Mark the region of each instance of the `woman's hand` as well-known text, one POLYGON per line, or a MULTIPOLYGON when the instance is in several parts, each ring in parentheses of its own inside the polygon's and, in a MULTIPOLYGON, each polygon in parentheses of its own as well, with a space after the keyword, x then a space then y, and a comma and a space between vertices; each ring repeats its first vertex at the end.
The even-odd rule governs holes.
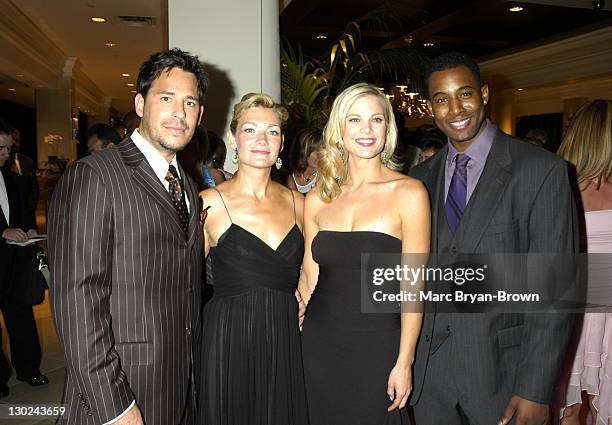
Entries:
POLYGON ((388 408, 389 412, 399 408, 399 409, 404 408, 412 389, 412 378, 411 367, 398 364, 396 364, 389 376, 387 393, 393 402, 388 408))

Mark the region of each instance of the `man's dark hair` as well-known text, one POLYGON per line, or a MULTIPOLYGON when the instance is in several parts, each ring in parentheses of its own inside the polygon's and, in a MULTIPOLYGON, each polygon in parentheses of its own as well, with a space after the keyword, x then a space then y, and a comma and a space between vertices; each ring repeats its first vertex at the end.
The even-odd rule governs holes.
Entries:
POLYGON ((87 137, 88 141, 94 134, 102 143, 102 147, 105 148, 111 143, 116 145, 120 143, 121 139, 117 131, 112 127, 106 124, 102 123, 96 123, 88 130, 87 137))
POLYGON ((203 65, 199 60, 197 56, 192 55, 177 48, 154 53, 147 61, 143 63, 140 69, 137 81, 137 91, 145 98, 153 82, 160 76, 162 72, 168 72, 176 67, 186 72, 194 74, 197 80, 198 98, 200 105, 204 103, 206 93, 208 86, 208 77, 203 65))
POLYGON ((12 135, 13 127, 6 121, 1 117, 0 118, 0 134, 11 135, 12 135))
POLYGON ((479 87, 482 85, 480 73, 480 69, 476 61, 471 57, 465 54, 457 52, 447 52, 437 57, 430 62, 426 69, 425 78, 426 92, 429 93, 429 79, 434 72, 442 71, 462 66, 468 68, 474 77, 479 87))

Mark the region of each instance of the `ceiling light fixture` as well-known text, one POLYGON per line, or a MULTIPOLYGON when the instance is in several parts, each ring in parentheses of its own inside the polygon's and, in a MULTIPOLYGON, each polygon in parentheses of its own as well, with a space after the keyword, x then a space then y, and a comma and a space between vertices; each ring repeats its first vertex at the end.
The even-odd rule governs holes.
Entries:
POLYGON ((14 92, 17 90, 14 88, 9 88, 8 91, 14 92))
POLYGON ((525 9, 521 6, 514 6, 510 8, 509 11, 514 12, 520 12, 524 10, 525 9))
POLYGON ((127 83, 127 86, 132 87, 134 86, 134 83, 127 83))
POLYGON ((518 88, 517 91, 520 91, 518 92, 525 90, 522 88, 518 88))
POLYGON ((316 38, 319 39, 327 39, 327 36, 323 35, 317 35, 316 38))
POLYGON ((434 45, 434 43, 428 42, 422 44, 424 45, 422 46, 427 47, 433 47, 434 45))
POLYGON ((104 44, 106 45, 104 46, 111 47, 115 47, 117 44, 116 43, 108 42, 104 44))
POLYGON ((91 20, 96 23, 102 23, 106 22, 106 19, 102 17, 91 17, 91 20))
POLYGON ((132 75, 128 73, 122 73, 122 75, 121 73, 122 77, 129 77, 132 75))
POLYGON ((138 92, 135 90, 131 90, 130 93, 136 94, 138 92))

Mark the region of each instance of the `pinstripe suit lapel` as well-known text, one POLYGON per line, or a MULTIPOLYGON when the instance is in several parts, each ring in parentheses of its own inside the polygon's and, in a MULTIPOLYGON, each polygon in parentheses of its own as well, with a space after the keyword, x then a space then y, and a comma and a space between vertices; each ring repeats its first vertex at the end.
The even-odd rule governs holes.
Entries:
POLYGON ((200 231, 199 221, 200 203, 199 195, 197 189, 180 164, 179 165, 181 176, 184 176, 185 186, 186 191, 185 192, 190 204, 190 217, 188 227, 187 237, 188 245, 191 246, 195 241, 198 231, 200 231))
POLYGON ((511 176, 510 168, 512 162, 508 148, 508 144, 499 130, 496 135, 484 168, 474 192, 471 196, 457 231, 457 236, 460 241, 460 247, 463 252, 474 252, 487 228, 492 217, 491 211, 495 210, 504 193, 511 176))
POLYGON ((171 200, 168 192, 161 183, 150 165, 146 160, 144 156, 129 137, 121 143, 118 148, 126 165, 132 168, 134 181, 143 188, 146 193, 167 212, 167 216, 174 222, 178 230, 182 233, 182 227, 177 213, 171 200))

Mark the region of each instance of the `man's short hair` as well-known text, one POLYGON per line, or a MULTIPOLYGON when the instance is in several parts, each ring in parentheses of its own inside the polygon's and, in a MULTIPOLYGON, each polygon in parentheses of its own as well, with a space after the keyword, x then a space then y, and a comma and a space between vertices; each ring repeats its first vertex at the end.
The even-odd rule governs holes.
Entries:
POLYGON ((433 73, 450 69, 462 66, 467 67, 474 77, 479 87, 482 85, 481 80, 480 69, 476 61, 471 57, 465 54, 458 52, 447 52, 437 57, 430 62, 426 69, 425 76, 426 92, 429 93, 429 79, 433 73))
POLYGON ((1 117, 0 118, 0 134, 11 135, 12 135, 13 127, 5 120, 1 117))
POLYGON ((141 66, 137 80, 137 92, 145 98, 153 82, 160 76, 162 72, 168 72, 175 68, 179 68, 186 72, 194 74, 197 80, 198 98, 200 105, 204 103, 208 85, 208 77, 203 65, 199 60, 197 56, 192 55, 177 48, 176 48, 155 53, 145 62, 141 66))
POLYGON ((106 124, 102 123, 96 123, 88 130, 87 137, 88 141, 92 136, 96 136, 100 140, 102 144, 102 148, 105 148, 111 143, 116 145, 120 143, 121 139, 117 131, 112 127, 106 124))

